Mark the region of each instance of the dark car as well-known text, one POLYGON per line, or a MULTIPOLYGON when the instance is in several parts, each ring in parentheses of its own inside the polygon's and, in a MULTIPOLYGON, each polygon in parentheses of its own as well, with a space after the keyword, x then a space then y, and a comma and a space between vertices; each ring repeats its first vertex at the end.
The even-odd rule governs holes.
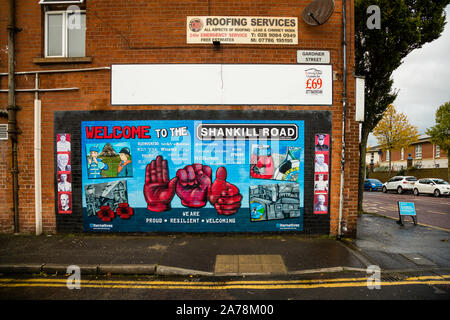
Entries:
POLYGON ((381 191, 383 186, 381 182, 377 179, 366 179, 364 182, 364 190, 372 191, 376 190, 377 191, 381 191))

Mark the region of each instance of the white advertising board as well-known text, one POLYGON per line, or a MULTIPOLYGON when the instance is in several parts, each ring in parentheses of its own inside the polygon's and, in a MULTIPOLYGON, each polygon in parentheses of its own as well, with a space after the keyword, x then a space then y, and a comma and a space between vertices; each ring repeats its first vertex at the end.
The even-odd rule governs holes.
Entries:
POLYGON ((274 65, 252 64, 128 64, 126 65, 112 65, 111 100, 111 105, 262 105, 332 105, 332 65, 286 65, 278 64, 274 65))

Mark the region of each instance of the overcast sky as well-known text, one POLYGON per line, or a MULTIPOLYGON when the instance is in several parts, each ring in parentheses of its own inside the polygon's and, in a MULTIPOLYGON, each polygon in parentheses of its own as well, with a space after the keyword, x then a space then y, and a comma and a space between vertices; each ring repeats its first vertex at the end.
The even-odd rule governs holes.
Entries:
MULTIPOLYGON (((418 127, 419 134, 425 134, 425 130, 435 124, 435 113, 439 106, 450 100, 450 5, 446 7, 447 23, 443 32, 439 38, 430 43, 425 44, 422 48, 414 50, 404 59, 403 63, 393 74, 394 83, 393 87, 399 90, 397 98, 393 103, 397 111, 406 114, 410 123, 418 127)), ((371 135, 369 135, 368 146, 373 146, 378 144, 376 138, 371 135)))

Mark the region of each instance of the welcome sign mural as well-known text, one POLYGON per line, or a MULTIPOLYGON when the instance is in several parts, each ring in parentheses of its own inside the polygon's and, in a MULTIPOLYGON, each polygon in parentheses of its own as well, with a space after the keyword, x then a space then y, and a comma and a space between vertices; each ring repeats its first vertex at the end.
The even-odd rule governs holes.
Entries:
POLYGON ((139 120, 135 121, 81 121, 82 202, 84 231, 138 232, 143 231, 196 232, 303 231, 304 195, 304 121, 257 120, 253 121, 229 120, 218 121, 214 120, 139 120))

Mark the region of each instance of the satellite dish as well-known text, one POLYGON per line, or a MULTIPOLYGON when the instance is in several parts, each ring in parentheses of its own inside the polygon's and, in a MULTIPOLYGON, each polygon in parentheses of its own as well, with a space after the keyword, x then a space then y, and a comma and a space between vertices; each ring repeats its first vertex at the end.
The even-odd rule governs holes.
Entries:
POLYGON ((302 17, 303 19, 308 25, 315 26, 324 24, 331 16, 334 10, 335 5, 333 0, 314 0, 306 6, 307 7, 303 10, 302 17))

